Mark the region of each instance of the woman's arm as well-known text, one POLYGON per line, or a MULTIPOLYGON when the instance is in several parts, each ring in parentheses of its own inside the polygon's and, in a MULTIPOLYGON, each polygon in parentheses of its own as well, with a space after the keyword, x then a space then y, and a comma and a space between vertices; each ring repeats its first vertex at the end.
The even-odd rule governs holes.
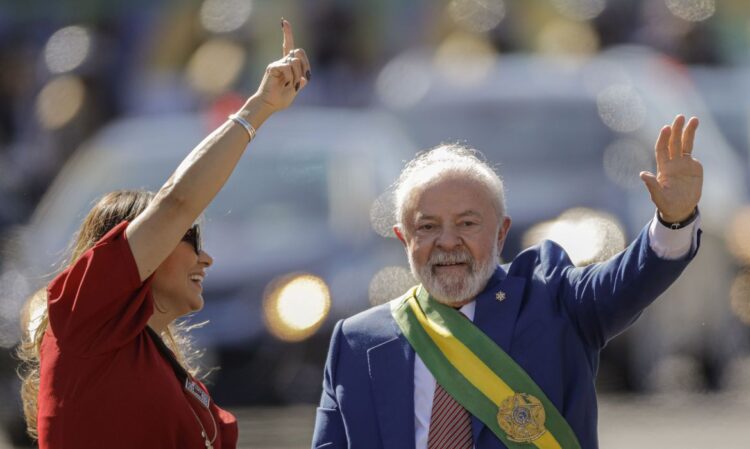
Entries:
MULTIPOLYGON (((126 235, 142 281, 149 277, 174 249, 187 230, 225 184, 248 145, 248 132, 240 125, 229 119, 194 148, 158 192, 151 204, 127 228, 126 235)), ((303 50, 294 48, 293 36, 290 24, 282 20, 283 36, 283 58, 269 65, 256 93, 249 98, 238 114, 246 120, 257 130, 270 115, 289 106, 298 92, 308 82, 310 65, 303 50)))

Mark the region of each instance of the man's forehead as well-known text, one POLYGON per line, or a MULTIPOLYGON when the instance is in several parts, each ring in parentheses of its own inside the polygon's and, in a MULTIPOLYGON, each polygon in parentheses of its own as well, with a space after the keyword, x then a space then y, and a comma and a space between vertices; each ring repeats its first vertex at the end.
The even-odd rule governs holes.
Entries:
POLYGON ((448 215, 457 216, 469 214, 483 215, 495 207, 488 187, 479 181, 469 178, 449 178, 426 184, 414 190, 412 198, 411 211, 414 216, 448 215))

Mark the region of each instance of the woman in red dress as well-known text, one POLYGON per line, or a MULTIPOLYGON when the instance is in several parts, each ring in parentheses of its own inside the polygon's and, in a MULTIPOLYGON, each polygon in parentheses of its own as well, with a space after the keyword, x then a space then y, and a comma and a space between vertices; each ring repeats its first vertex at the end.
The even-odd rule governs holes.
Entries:
POLYGON ((202 282, 213 259, 201 248, 199 228, 193 224, 227 180, 256 131, 270 115, 289 106, 310 78, 310 65, 303 50, 295 48, 290 23, 283 21, 283 58, 269 65, 258 89, 237 112, 193 149, 156 194, 140 191, 120 191, 107 194, 89 213, 78 232, 68 266, 42 291, 29 300, 25 312, 25 337, 19 352, 25 362, 22 395, 29 433, 38 439, 40 449, 135 448, 184 449, 235 448, 237 443, 237 419, 214 404, 204 385, 194 378, 191 361, 174 321, 203 307, 202 282))

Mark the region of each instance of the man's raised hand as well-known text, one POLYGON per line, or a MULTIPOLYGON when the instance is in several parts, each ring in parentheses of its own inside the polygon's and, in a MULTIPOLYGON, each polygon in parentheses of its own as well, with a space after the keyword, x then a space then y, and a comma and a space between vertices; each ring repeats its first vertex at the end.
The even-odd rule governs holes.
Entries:
POLYGON ((703 168, 700 162, 692 157, 692 153, 695 133, 699 123, 698 118, 692 117, 686 124, 684 116, 678 115, 672 124, 662 128, 655 145, 656 163, 657 173, 641 172, 640 176, 646 185, 652 199, 664 221, 672 223, 683 221, 691 215, 695 209, 701 196, 703 179, 703 168))

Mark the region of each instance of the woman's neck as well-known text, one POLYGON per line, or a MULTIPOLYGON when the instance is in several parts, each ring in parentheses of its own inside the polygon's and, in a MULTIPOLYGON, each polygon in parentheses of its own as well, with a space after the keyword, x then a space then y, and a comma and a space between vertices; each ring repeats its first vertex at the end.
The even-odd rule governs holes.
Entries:
POLYGON ((155 309, 154 313, 148 321, 148 325, 155 331, 159 334, 165 330, 170 323, 171 323, 172 319, 165 314, 159 312, 155 309))

